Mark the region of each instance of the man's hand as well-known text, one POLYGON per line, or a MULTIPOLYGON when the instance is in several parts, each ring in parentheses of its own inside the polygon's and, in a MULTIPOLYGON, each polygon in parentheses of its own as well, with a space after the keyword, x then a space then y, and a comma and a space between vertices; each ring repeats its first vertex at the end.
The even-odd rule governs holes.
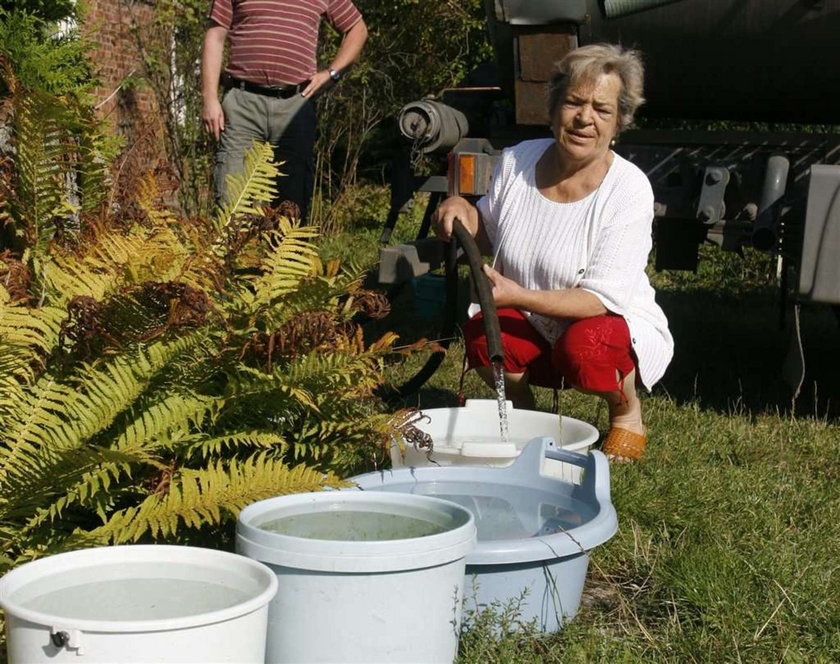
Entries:
POLYGON ((442 240, 447 242, 452 238, 454 220, 459 219, 472 238, 476 236, 478 229, 478 214, 476 208, 463 197, 454 196, 445 199, 433 214, 432 221, 437 237, 442 240))
POLYGON ((205 129, 210 133, 218 140, 225 127, 224 113, 220 102, 215 98, 204 99, 202 111, 202 119, 205 129))
POLYGON ((507 307, 522 308, 522 297, 526 290, 516 282, 504 276, 490 266, 485 264, 483 267, 483 271, 490 281, 492 285, 492 293, 495 304, 499 308, 507 307))
POLYGON ((364 22, 361 18, 345 32, 335 56, 327 69, 318 72, 312 76, 310 83, 301 93, 304 97, 314 96, 321 89, 327 89, 332 86, 334 82, 329 72, 330 68, 339 72, 345 72, 358 57, 367 38, 368 31, 364 22))
POLYGON ((302 96, 307 97, 314 95, 322 88, 328 88, 334 83, 328 70, 322 70, 313 75, 308 86, 301 92, 302 96))

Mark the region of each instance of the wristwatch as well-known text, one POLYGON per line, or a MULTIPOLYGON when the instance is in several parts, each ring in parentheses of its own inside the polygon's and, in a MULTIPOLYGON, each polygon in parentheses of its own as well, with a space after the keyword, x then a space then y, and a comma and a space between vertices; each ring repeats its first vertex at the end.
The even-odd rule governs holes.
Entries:
POLYGON ((332 80, 337 82, 341 77, 341 72, 338 70, 333 69, 329 69, 328 71, 332 80))

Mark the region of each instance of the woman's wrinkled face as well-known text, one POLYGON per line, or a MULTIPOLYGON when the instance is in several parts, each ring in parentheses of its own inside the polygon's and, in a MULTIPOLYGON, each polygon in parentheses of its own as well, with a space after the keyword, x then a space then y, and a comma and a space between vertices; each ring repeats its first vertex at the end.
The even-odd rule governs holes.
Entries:
POLYGON ((603 156, 608 152, 611 142, 618 130, 618 100, 621 89, 621 80, 615 73, 603 73, 593 80, 584 81, 574 86, 570 86, 554 111, 551 125, 558 148, 567 160, 582 164, 587 164, 603 156))

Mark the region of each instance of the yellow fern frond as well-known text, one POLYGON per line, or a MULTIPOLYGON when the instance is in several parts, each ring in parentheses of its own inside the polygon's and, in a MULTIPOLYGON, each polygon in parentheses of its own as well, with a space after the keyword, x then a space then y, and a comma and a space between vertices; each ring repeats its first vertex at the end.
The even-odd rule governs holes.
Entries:
POLYGON ((84 295, 100 300, 128 285, 134 285, 147 281, 167 281, 179 278, 183 272, 190 255, 189 248, 171 228, 138 228, 127 234, 106 230, 97 235, 89 250, 82 254, 54 251, 44 263, 43 278, 57 302, 65 302, 75 296, 84 295))
POLYGON ((113 441, 112 447, 119 450, 130 449, 144 445, 148 450, 160 444, 166 444, 173 439, 180 439, 187 436, 192 428, 202 424, 207 416, 219 402, 219 400, 181 390, 149 404, 145 404, 139 413, 113 441))
POLYGON ((104 525, 85 534, 88 538, 98 541, 105 540, 115 544, 137 541, 147 533, 154 538, 175 536, 182 525, 192 528, 218 524, 225 518, 235 518, 242 507, 253 502, 277 495, 313 491, 328 487, 338 487, 348 485, 334 475, 300 465, 290 468, 280 461, 262 454, 244 461, 217 462, 199 470, 185 470, 181 477, 171 483, 166 494, 148 496, 140 505, 113 513, 104 525))
POLYGON ((38 448, 26 445, 28 466, 25 473, 4 473, 0 498, 0 521, 7 522, 22 517, 33 515, 34 523, 43 517, 60 513, 63 494, 71 487, 78 484, 85 475, 92 474, 98 477, 98 481, 107 485, 110 480, 111 468, 124 468, 130 464, 146 461, 147 457, 141 450, 131 453, 90 446, 74 449, 58 449, 47 446, 38 448))
POLYGON ((54 374, 45 374, 23 392, 24 400, 4 419, 7 426, 5 433, 6 444, 0 452, 0 484, 3 480, 3 473, 25 473, 28 456, 26 447, 65 449, 80 448, 95 435, 111 425, 119 414, 132 406, 154 376, 198 341, 194 339, 184 338, 171 342, 154 344, 135 354, 118 356, 87 367, 70 384, 59 381, 54 374))
POLYGON ((180 220, 174 215, 172 211, 165 206, 158 204, 161 196, 157 180, 152 173, 147 173, 141 179, 139 183, 136 199, 137 205, 147 216, 153 227, 161 229, 173 228, 180 224, 180 220))
POLYGON ((264 306, 296 290, 303 280, 315 276, 321 266, 317 248, 310 240, 317 237, 317 228, 295 225, 281 217, 279 230, 272 233, 267 237, 268 250, 261 264, 261 274, 252 281, 255 293, 255 305, 264 306))
POLYGON ((7 431, 10 418, 16 413, 25 399, 24 391, 34 380, 56 345, 63 313, 59 308, 47 307, 38 309, 12 304, 7 301, 0 304, 0 430, 7 431))
POLYGON ((226 188, 228 201, 222 205, 215 216, 217 237, 213 245, 220 251, 230 234, 237 232, 237 219, 244 215, 262 215, 261 206, 270 204, 275 194, 275 181, 279 171, 273 160, 273 149, 270 144, 256 142, 245 154, 243 168, 239 173, 227 175, 226 188))

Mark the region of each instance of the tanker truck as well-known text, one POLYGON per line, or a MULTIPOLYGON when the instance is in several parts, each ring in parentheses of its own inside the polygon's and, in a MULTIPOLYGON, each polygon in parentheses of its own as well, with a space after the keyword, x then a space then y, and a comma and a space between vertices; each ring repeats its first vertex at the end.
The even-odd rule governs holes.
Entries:
MULTIPOLYGON (((554 63, 575 47, 596 42, 620 43, 641 50, 646 65, 645 103, 640 112, 648 128, 622 132, 615 149, 646 172, 655 193, 654 239, 657 269, 697 269, 699 244, 711 242, 728 251, 751 246, 777 255, 781 285, 804 300, 840 305, 840 132, 840 101, 840 0, 484 0, 487 25, 495 56, 494 66, 468 77, 464 85, 403 106, 397 122, 407 142, 393 169, 390 212, 381 239, 386 244, 398 216, 417 190, 431 192, 420 236, 427 235, 430 214, 445 195, 482 196, 502 148, 527 138, 549 135, 545 87, 554 63), (750 121, 752 126, 773 128, 808 125, 805 131, 721 131, 673 129, 677 126, 700 126, 699 121, 750 121), (439 172, 417 173, 409 167, 418 153, 441 157, 439 172)), ((428 268, 437 259, 384 249, 380 280, 397 280, 428 268)))
MULTIPOLYGON (((380 240, 387 245, 395 221, 418 190, 431 193, 417 240, 427 235, 431 213, 445 195, 482 196, 487 190, 495 163, 504 147, 531 137, 548 136, 546 84, 554 63, 575 47, 597 42, 619 43, 641 50, 646 67, 645 104, 639 113, 646 128, 621 132, 615 150, 646 172, 654 192, 655 269, 697 269, 699 245, 707 242, 734 252, 748 245, 776 255, 780 287, 796 300, 840 305, 840 126, 840 82, 840 0, 484 0, 487 25, 495 56, 493 64, 469 75, 462 86, 404 105, 397 120, 407 146, 393 168, 390 211, 380 240), (441 165, 437 172, 415 172, 409 167, 420 153, 441 165), (736 121, 749 121, 751 131, 711 131, 703 129, 715 121, 729 127, 736 121)), ((420 241, 410 248, 382 247, 380 281, 391 283, 415 276, 440 263, 440 247, 420 241)))

